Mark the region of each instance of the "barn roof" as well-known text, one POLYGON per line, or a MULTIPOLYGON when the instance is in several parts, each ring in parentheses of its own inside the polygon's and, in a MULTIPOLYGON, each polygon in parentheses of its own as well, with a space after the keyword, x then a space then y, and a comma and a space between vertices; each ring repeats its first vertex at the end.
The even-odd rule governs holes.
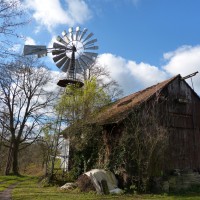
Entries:
POLYGON ((140 91, 137 92, 123 98, 119 100, 104 108, 97 116, 96 120, 95 120, 98 124, 103 125, 115 123, 117 123, 121 121, 126 118, 126 117, 130 112, 130 110, 137 106, 141 105, 142 103, 147 101, 148 100, 168 85, 174 80, 179 77, 181 77, 180 74, 169 79, 157 84, 140 91))

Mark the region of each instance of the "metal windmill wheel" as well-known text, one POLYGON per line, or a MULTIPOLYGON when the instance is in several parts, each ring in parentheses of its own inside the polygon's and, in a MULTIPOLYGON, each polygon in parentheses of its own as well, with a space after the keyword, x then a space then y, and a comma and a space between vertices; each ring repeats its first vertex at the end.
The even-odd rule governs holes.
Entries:
POLYGON ((80 88, 84 84, 76 78, 76 74, 80 74, 87 70, 90 66, 94 64, 95 61, 98 54, 95 52, 99 47, 94 45, 98 40, 92 38, 94 34, 92 33, 87 34, 87 29, 80 30, 80 27, 76 27, 75 30, 73 28, 69 28, 68 32, 64 31, 62 32, 62 36, 57 36, 56 40, 53 44, 53 48, 46 48, 46 46, 24 45, 24 55, 30 55, 35 54, 39 57, 45 56, 48 53, 52 53, 54 62, 55 62, 57 67, 63 71, 67 73, 67 79, 61 80, 57 83, 60 87, 65 87, 69 84, 77 84, 80 88))

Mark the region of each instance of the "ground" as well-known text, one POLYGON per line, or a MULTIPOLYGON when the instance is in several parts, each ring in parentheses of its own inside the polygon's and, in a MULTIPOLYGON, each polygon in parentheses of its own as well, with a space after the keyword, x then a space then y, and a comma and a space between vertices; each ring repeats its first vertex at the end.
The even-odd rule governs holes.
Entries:
POLYGON ((140 200, 147 199, 178 200, 178 199, 185 200, 200 200, 200 192, 192 192, 184 194, 172 195, 165 194, 159 195, 147 194, 149 195, 140 195, 136 194, 132 195, 131 194, 117 195, 98 195, 93 192, 91 193, 81 193, 77 190, 71 191, 61 191, 58 186, 51 186, 45 187, 40 184, 37 177, 30 177, 24 176, 26 177, 4 176, 0 176, 0 193, 1 191, 0 200, 10 200, 11 196, 13 200, 69 200, 104 200, 106 199, 113 200, 117 199, 122 200, 140 200))
POLYGON ((0 199, 3 200, 11 200, 12 192, 12 191, 16 186, 18 183, 14 184, 13 184, 7 187, 4 191, 0 192, 0 199))

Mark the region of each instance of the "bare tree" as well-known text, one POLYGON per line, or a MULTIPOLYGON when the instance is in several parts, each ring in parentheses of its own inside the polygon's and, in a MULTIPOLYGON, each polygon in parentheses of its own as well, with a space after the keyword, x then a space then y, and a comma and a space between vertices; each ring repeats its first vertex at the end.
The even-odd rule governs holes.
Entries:
POLYGON ((42 135, 44 135, 40 140, 46 147, 44 159, 45 163, 45 177, 48 178, 48 182, 51 182, 53 179, 54 172, 55 168, 56 158, 58 156, 59 152, 58 148, 59 148, 60 143, 59 141, 61 133, 61 126, 62 122, 61 117, 58 113, 58 115, 55 115, 55 118, 47 123, 43 128, 42 130, 44 134, 42 135))
POLYGON ((102 66, 97 62, 89 68, 88 73, 85 74, 85 80, 91 79, 94 78, 96 79, 99 86, 109 95, 111 100, 113 101, 116 100, 123 95, 123 91, 120 87, 118 83, 113 79, 111 78, 110 73, 105 66, 102 66))
POLYGON ((21 19, 24 14, 24 11, 23 11, 19 0, 8 0, 10 1, 4 0, 0 0, 0 17, 1 21, 0 26, 0 34, 9 35, 14 35, 16 32, 16 28, 25 24, 25 22, 21 19))
POLYGON ((22 26, 23 26, 29 22, 31 20, 26 19, 25 14, 25 13, 22 8, 21 4, 19 0, 0 0, 0 58, 7 58, 7 56, 11 54, 13 55, 15 53, 11 51, 11 48, 13 44, 13 38, 15 38, 15 42, 17 38, 22 37, 17 33, 17 29, 22 26))
POLYGON ((49 71, 42 65, 38 61, 31 58, 27 58, 22 61, 20 60, 5 65, 1 67, 0 72, 0 121, 1 127, 3 127, 2 131, 6 131, 8 135, 2 134, 4 145, 9 148, 8 160, 6 170, 6 174, 10 171, 9 166, 11 166, 11 160, 12 162, 12 171, 15 175, 19 173, 18 168, 18 154, 21 148, 25 148, 32 143, 39 137, 40 133, 39 127, 47 118, 50 112, 48 108, 51 104, 54 98, 53 93, 46 89, 44 87, 50 79, 49 71))

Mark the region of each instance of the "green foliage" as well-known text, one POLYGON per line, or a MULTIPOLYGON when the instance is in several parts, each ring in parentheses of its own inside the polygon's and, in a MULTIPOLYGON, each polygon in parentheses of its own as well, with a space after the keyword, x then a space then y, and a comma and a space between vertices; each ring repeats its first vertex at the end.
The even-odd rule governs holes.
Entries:
POLYGON ((80 88, 75 87, 77 86, 71 85, 67 86, 66 89, 65 94, 62 96, 60 101, 57 107, 58 112, 63 114, 69 123, 71 124, 78 120, 88 120, 103 106, 109 103, 110 102, 110 98, 108 94, 106 94, 102 87, 99 87, 95 78, 91 79, 84 82, 84 87, 80 88))
POLYGON ((174 190, 170 191, 170 194, 184 195, 193 194, 200 194, 200 184, 194 184, 189 187, 190 188, 184 189, 174 190))
POLYGON ((112 138, 112 152, 109 159, 109 169, 112 170, 121 177, 126 177, 122 179, 123 186, 124 186, 132 191, 131 185, 134 185, 134 191, 147 192, 149 188, 149 181, 151 176, 160 175, 162 174, 154 174, 161 171, 160 168, 162 164, 164 152, 167 145, 167 133, 165 129, 161 126, 159 124, 157 120, 154 116, 151 109, 151 112, 145 112, 144 117, 141 112, 133 111, 126 119, 123 124, 123 131, 119 138, 112 138))
POLYGON ((109 95, 105 92, 103 88, 98 85, 95 77, 85 81, 83 88, 78 88, 74 85, 70 85, 66 87, 65 94, 63 94, 57 107, 57 112, 62 114, 62 118, 68 122, 69 126, 63 133, 65 136, 70 138, 70 142, 71 148, 70 150, 71 168, 75 168, 74 174, 78 177, 83 172, 92 168, 96 162, 98 155, 99 146, 101 146, 102 142, 100 131, 101 131, 101 127, 91 125, 90 122, 102 106, 107 105, 111 100, 109 95))
POLYGON ((99 127, 90 127, 88 124, 87 126, 83 126, 78 128, 79 131, 76 135, 75 131, 70 132, 68 135, 70 135, 71 140, 71 151, 70 149, 71 155, 70 153, 71 159, 71 165, 74 170, 74 174, 76 174, 76 178, 78 178, 78 176, 84 172, 89 170, 94 167, 97 161, 99 152, 99 148, 100 148, 103 142, 102 143, 101 133, 100 135, 101 128, 99 127), (81 139, 80 137, 81 134, 81 139))

